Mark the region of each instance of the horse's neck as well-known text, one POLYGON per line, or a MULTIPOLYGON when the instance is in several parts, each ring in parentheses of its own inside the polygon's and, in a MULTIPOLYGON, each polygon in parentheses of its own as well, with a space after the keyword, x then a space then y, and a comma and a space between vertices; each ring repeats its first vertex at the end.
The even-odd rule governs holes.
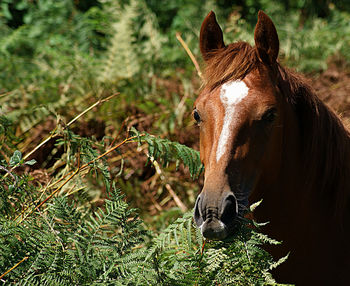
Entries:
MULTIPOLYGON (((313 92, 312 88, 298 75, 280 66, 279 67, 280 76, 279 81, 279 86, 286 99, 286 104, 293 107, 293 111, 298 127, 296 133, 289 126, 285 129, 284 152, 300 152, 294 159, 289 157, 286 167, 289 172, 293 172, 288 164, 296 164, 298 167, 293 174, 303 179, 299 188, 304 190, 308 188, 315 189, 317 188, 320 193, 327 192, 329 188, 334 188, 336 184, 339 188, 344 187, 345 182, 337 182, 345 175, 350 177, 350 135, 348 130, 344 126, 339 117, 324 104, 313 92), (299 144, 299 151, 295 149, 293 140, 289 140, 297 137, 299 144)), ((294 183, 299 183, 297 179, 294 183)))
MULTIPOLYGON (((321 269, 324 264, 322 258, 327 257, 333 261, 338 260, 338 265, 345 265, 349 268, 348 259, 350 248, 348 242, 350 238, 350 209, 349 205, 350 181, 350 138, 349 133, 335 114, 331 111, 317 98, 306 98, 305 102, 294 102, 294 124, 290 122, 282 125, 283 131, 280 166, 277 175, 272 178, 268 176, 269 169, 260 177, 257 187, 251 197, 254 201, 263 199, 262 205, 254 211, 254 218, 260 222, 271 222, 262 229, 271 237, 283 241, 282 245, 269 250, 276 257, 280 257, 291 251, 291 256, 299 263, 292 266, 297 268, 303 260, 314 258, 315 269, 321 269)), ((286 261, 293 264, 293 260, 286 261)))
MULTIPOLYGON (((262 175, 252 196, 251 201, 263 198, 265 206, 264 210, 266 219, 273 216, 276 212, 295 215, 297 209, 299 214, 313 211, 322 212, 326 215, 342 216, 341 211, 345 209, 349 201, 350 187, 350 139, 349 134, 338 117, 323 104, 319 99, 315 98, 313 104, 300 102, 299 104, 304 104, 303 108, 299 108, 298 119, 296 123, 283 124, 283 145, 281 149, 280 164, 276 175, 272 178, 267 174, 262 175)), ((299 219, 295 217, 296 222, 299 219)))
POLYGON ((317 98, 315 98, 314 104, 307 107, 302 115, 299 125, 302 138, 302 155, 305 177, 309 176, 310 183, 319 184, 320 191, 327 192, 330 187, 334 188, 335 184, 341 179, 343 174, 349 171, 350 163, 350 138, 349 133, 337 115, 332 111, 321 101, 317 98))

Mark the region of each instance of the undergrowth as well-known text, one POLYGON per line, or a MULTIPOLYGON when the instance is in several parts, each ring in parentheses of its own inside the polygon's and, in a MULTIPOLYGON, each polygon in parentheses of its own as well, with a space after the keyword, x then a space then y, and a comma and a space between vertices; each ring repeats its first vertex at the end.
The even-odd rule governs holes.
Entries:
MULTIPOLYGON (((157 234, 147 229, 139 218, 135 209, 131 208, 112 180, 105 155, 125 144, 134 142, 147 143, 149 159, 162 161, 163 165, 178 160, 187 165, 192 176, 198 175, 202 168, 197 152, 181 144, 136 131, 122 142, 103 151, 93 140, 75 135, 68 127, 57 132, 57 145, 65 145, 65 163, 47 185, 37 184, 34 178, 19 169, 29 168, 37 162, 33 160, 26 160, 17 149, 8 161, 1 159, 0 214, 0 265, 1 281, 6 284, 21 285, 218 285, 243 285, 274 284, 274 280, 268 271, 283 261, 273 262, 269 254, 259 247, 263 243, 278 243, 254 230, 258 225, 251 221, 244 221, 234 237, 223 242, 205 241, 197 227, 193 223, 192 212, 188 212, 157 234), (96 177, 101 176, 106 194, 103 205, 91 207, 86 177, 96 177)), ((4 131, 9 132, 8 126, 1 125, 4 131)))

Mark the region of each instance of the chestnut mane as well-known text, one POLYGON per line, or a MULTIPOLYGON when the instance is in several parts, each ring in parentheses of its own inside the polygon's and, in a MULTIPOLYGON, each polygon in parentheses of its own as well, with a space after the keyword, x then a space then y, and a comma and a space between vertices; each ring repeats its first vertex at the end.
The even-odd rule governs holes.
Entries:
MULTIPOLYGON (((283 67, 277 63, 278 77, 277 84, 288 104, 292 106, 298 119, 301 142, 300 146, 303 166, 306 175, 305 186, 305 191, 317 193, 309 195, 321 196, 330 214, 342 220, 348 211, 350 190, 349 182, 350 168, 350 132, 343 124, 338 116, 319 99, 303 77, 283 67)), ((204 78, 206 87, 212 90, 230 80, 241 80, 247 75, 261 65, 255 48, 245 42, 237 42, 211 52, 206 63, 204 78)), ((288 139, 288 134, 285 134, 285 143, 288 139)))

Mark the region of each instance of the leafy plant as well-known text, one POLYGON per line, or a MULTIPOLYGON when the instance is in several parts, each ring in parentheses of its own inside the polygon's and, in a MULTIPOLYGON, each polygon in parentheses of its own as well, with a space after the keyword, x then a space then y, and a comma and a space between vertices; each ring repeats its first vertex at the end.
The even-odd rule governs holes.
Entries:
POLYGON ((149 284, 172 285, 190 285, 194 283, 201 285, 239 283, 246 285, 255 281, 274 282, 267 270, 273 263, 269 255, 257 246, 262 242, 275 242, 246 227, 242 227, 233 240, 224 242, 208 242, 204 248, 204 240, 192 220, 192 212, 188 213, 157 235, 145 230, 134 209, 130 208, 115 183, 111 182, 107 163, 103 157, 123 144, 135 140, 149 144, 149 158, 161 158, 164 164, 174 159, 183 161, 195 176, 202 168, 197 152, 178 143, 134 131, 135 135, 128 138, 106 151, 95 147, 97 142, 76 135, 67 128, 60 135, 59 145, 65 145, 66 166, 57 175, 56 181, 43 187, 34 183, 33 178, 27 174, 16 174, 15 170, 21 164, 33 163, 24 160, 20 151, 16 150, 8 163, 3 159, 1 169, 5 171, 0 188, 0 270, 3 281, 17 285, 70 285, 74 284, 83 285, 145 285, 149 284), (90 173, 102 175, 107 196, 102 207, 95 209, 86 205, 90 198, 81 195, 89 191, 83 191, 87 181, 84 177, 90 173), (67 188, 69 182, 76 183, 67 188), (46 195, 47 190, 52 193, 46 195))
POLYGON ((148 155, 151 160, 159 159, 163 162, 163 166, 166 166, 172 160, 176 160, 178 166, 180 159, 183 164, 189 168, 189 171, 192 177, 198 177, 203 170, 203 166, 200 160, 199 152, 192 149, 177 142, 173 142, 167 139, 161 139, 146 133, 140 134, 136 129, 132 129, 132 134, 136 134, 139 143, 144 142, 148 143, 148 155))
MULTIPOLYGON (((153 244, 147 254, 144 263, 148 263, 153 261, 158 277, 158 283, 163 285, 255 285, 276 284, 269 271, 283 262, 288 257, 285 257, 274 263, 269 254, 260 248, 262 243, 278 244, 278 242, 260 233, 248 226, 249 224, 253 224, 258 228, 258 224, 248 220, 243 223, 237 230, 235 236, 225 241, 205 241, 202 236, 199 229, 193 223, 192 212, 188 212, 183 217, 178 219, 163 231, 154 239, 153 244)), ((150 281, 144 280, 142 284, 148 284, 150 281)))

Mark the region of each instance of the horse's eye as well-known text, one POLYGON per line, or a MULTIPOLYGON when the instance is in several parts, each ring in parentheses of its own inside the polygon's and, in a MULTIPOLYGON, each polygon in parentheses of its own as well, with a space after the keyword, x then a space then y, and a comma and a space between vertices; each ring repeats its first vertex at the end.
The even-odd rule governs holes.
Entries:
POLYGON ((197 110, 195 108, 193 111, 193 116, 197 123, 200 123, 201 119, 199 114, 197 110))
POLYGON ((266 122, 272 123, 275 119, 277 114, 277 112, 276 108, 272 108, 268 110, 267 110, 263 115, 261 119, 266 122))

